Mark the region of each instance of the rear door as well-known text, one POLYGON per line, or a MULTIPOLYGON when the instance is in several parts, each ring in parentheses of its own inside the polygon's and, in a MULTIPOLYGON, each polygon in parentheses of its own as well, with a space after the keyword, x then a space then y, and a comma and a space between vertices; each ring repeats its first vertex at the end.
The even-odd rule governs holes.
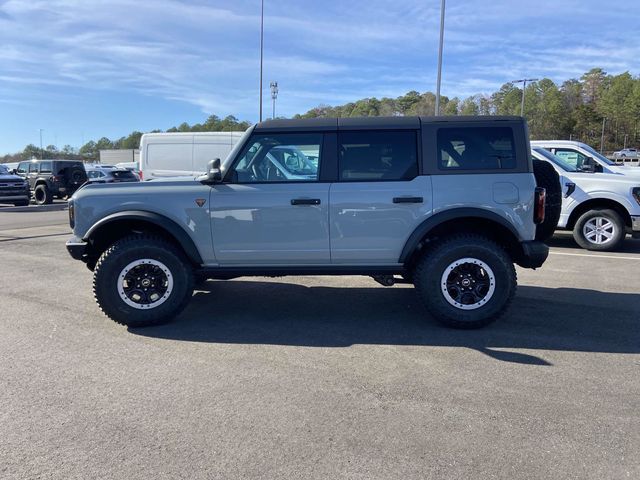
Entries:
POLYGON ((323 162, 325 133, 265 133, 252 135, 225 176, 225 183, 213 185, 210 197, 211 228, 215 255, 219 265, 274 265, 278 266, 295 265, 321 265, 330 263, 328 212, 329 208, 329 183, 321 180, 320 171, 323 162), (320 159, 319 167, 304 177, 289 178, 276 168, 270 160, 270 151, 278 147, 293 148, 303 151, 313 151, 320 159))
POLYGON ((432 207, 431 178, 420 174, 420 156, 419 129, 406 126, 404 129, 386 130, 379 129, 359 130, 344 128, 338 132, 338 181, 332 184, 330 192, 330 219, 332 264, 397 264, 406 241, 417 226, 430 214, 432 207))

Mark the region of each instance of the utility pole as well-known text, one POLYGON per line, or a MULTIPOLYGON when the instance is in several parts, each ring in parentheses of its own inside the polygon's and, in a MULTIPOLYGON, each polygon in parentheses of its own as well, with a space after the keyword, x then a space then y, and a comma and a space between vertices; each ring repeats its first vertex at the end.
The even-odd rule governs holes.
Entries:
POLYGON ((604 141, 605 129, 605 125, 606 117, 603 117, 602 129, 601 138, 600 153, 603 154, 604 148, 604 141))
POLYGON ((43 129, 40 128, 39 130, 40 140, 40 159, 43 160, 43 156, 44 152, 43 147, 42 135, 43 129))
POLYGON ((534 82, 539 80, 537 78, 533 79, 528 79, 524 78, 526 79, 515 80, 510 83, 514 84, 519 83, 523 83, 522 93, 521 104, 521 116, 524 117, 524 108, 525 98, 526 86, 527 82, 534 82))
POLYGON ((624 142, 623 149, 626 149, 627 144, 627 140, 628 134, 625 134, 624 137, 624 142))
POLYGON ((272 101, 272 119, 275 119, 276 107, 276 101, 278 93, 278 85, 277 81, 271 81, 270 84, 271 95, 272 101))
POLYGON ((263 38, 264 16, 264 0, 261 0, 261 14, 260 37, 260 79, 259 102, 259 121, 262 122, 262 116, 263 104, 262 100, 263 92, 262 94, 263 86, 263 38))
POLYGON ((436 94, 435 105, 435 115, 439 115, 440 111, 440 97, 441 83, 442 63, 443 49, 444 31, 445 9, 445 0, 441 0, 441 8, 440 29, 439 46, 438 57, 437 80, 436 94))

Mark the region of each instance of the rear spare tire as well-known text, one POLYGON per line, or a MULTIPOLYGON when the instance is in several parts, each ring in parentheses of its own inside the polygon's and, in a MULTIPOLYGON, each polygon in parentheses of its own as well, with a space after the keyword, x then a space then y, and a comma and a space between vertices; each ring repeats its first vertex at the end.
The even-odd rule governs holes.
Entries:
POLYGON ((545 218, 543 222, 537 225, 535 239, 541 241, 545 241, 552 237, 559 221, 562 205, 562 191, 559 176, 551 164, 545 161, 534 159, 533 162, 534 174, 537 186, 544 188, 546 192, 545 207, 545 218))

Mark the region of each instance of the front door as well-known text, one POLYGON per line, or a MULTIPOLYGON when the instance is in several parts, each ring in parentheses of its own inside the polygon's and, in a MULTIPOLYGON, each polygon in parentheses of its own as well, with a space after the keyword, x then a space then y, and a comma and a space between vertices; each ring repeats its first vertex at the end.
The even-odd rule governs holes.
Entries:
POLYGON ((322 160, 323 133, 306 134, 292 133, 288 134, 254 134, 236 159, 225 176, 225 183, 213 185, 210 198, 211 224, 214 251, 219 265, 321 265, 330 263, 329 227, 328 222, 329 183, 320 182, 319 170, 322 160), (295 152, 296 157, 309 159, 302 162, 284 162, 275 166, 276 160, 284 152, 295 152))

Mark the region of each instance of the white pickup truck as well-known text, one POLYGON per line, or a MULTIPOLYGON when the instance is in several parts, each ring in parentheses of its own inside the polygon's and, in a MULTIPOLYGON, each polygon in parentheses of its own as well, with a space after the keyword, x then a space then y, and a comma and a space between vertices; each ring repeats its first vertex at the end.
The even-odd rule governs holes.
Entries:
POLYGON ((533 143, 532 154, 535 159, 546 161, 552 164, 560 176, 563 194, 562 207, 558 228, 572 230, 576 242, 585 249, 601 251, 615 250, 624 240, 628 232, 640 239, 640 178, 614 173, 598 173, 581 171, 573 164, 533 143))

